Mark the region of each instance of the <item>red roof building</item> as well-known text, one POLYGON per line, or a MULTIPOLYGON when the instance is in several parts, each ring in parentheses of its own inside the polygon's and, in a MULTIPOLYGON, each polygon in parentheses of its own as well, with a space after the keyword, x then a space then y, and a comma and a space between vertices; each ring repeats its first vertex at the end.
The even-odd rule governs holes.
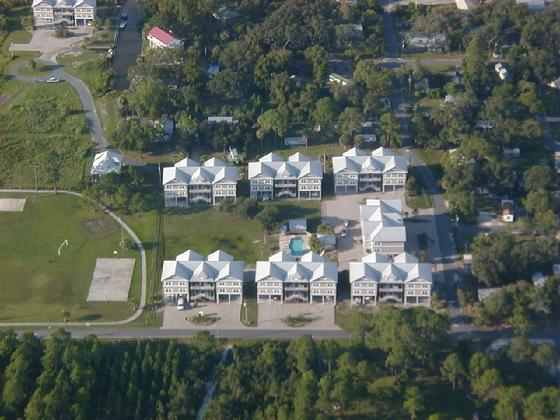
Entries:
POLYGON ((170 33, 156 26, 148 31, 147 38, 151 47, 162 48, 178 48, 183 46, 183 40, 177 38, 170 33))

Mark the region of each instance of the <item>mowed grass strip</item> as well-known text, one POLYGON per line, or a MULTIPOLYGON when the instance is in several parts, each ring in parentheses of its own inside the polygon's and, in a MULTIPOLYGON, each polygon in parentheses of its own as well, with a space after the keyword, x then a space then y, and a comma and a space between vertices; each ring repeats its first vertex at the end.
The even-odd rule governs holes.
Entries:
POLYGON ((75 188, 81 181, 85 168, 87 156, 91 147, 91 140, 88 134, 87 122, 83 114, 78 95, 73 88, 65 83, 51 84, 40 84, 24 83, 12 80, 3 84, 0 89, 5 102, 0 108, 0 157, 0 185, 4 188, 34 188, 34 177, 29 165, 35 164, 39 166, 37 171, 39 188, 52 188, 53 184, 49 174, 49 166, 56 162, 60 169, 59 188, 75 188))
POLYGON ((136 258, 130 295, 140 298, 140 277, 141 259, 137 249, 122 252, 120 247, 121 231, 120 226, 100 210, 96 212, 82 205, 79 198, 64 194, 40 195, 36 201, 34 195, 12 194, 2 194, 0 197, 26 197, 27 201, 23 213, 0 213, 0 285, 2 289, 0 296, 0 322, 45 322, 60 321, 60 310, 70 311, 70 321, 103 321, 124 319, 132 314, 132 310, 127 303, 86 302, 93 272, 97 258, 136 258), (61 256, 56 255, 58 248, 66 238, 70 245, 62 247, 61 256), (117 255, 113 254, 114 250, 118 251, 117 255))

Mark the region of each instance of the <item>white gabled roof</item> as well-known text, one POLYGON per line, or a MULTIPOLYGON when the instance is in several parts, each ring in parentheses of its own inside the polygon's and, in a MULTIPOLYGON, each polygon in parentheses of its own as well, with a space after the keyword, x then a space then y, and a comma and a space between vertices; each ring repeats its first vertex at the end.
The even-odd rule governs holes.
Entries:
POLYGON ((207 256, 207 261, 234 261, 234 257, 227 253, 221 250, 217 250, 207 256))
POLYGON ((92 7, 96 7, 96 0, 33 0, 32 7, 35 7, 40 5, 59 6, 67 6, 75 8, 80 6, 87 5, 92 7))
POLYGON ((388 256, 378 253, 374 252, 367 255, 362 258, 362 262, 373 263, 385 263, 390 261, 390 259, 388 256))
POLYGON ((123 156, 119 153, 113 150, 108 150, 96 154, 90 171, 90 175, 104 175, 110 173, 120 173, 122 167, 123 161, 123 156))
POLYGON ((226 163, 223 161, 214 157, 210 159, 209 159, 203 163, 203 166, 208 167, 214 167, 218 166, 222 167, 226 166, 226 163))
POLYGON ((367 156, 367 153, 355 147, 351 149, 350 149, 342 154, 342 156, 350 157, 359 156, 367 156))
POLYGON ((205 257, 191 250, 188 250, 183 253, 178 255, 174 261, 164 261, 162 270, 161 281, 174 278, 180 278, 187 281, 204 279, 207 281, 216 281, 222 279, 233 279, 243 281, 244 277, 244 263, 239 261, 234 261, 233 257, 223 251, 218 250, 205 257))
POLYGON ((393 200, 367 199, 365 205, 360 205, 360 219, 363 237, 372 241, 381 242, 406 242, 406 230, 402 216, 402 204, 401 200, 393 200))
POLYGON ((191 250, 188 250, 180 254, 176 257, 176 261, 204 261, 205 257, 200 254, 196 252, 191 250))
POLYGON ((214 158, 208 160, 201 165, 188 158, 186 158, 176 163, 173 167, 167 167, 163 168, 162 184, 165 185, 174 181, 185 184, 196 183, 215 184, 218 182, 226 182, 237 183, 237 179, 238 175, 236 167, 227 165, 221 160, 214 158))
POLYGON ((291 162, 307 161, 308 162, 313 160, 308 156, 302 153, 298 152, 294 154, 290 156, 289 155, 288 161, 291 162))
POLYGON ((257 261, 255 277, 256 282, 271 278, 282 282, 287 281, 300 281, 304 282, 321 281, 338 282, 338 274, 336 262, 326 262, 324 258, 312 252, 303 255, 299 261, 290 254, 286 252, 279 252, 270 257, 268 261, 257 261))
POLYGON ((285 251, 280 251, 276 253, 269 257, 269 261, 281 262, 282 261, 289 261, 291 262, 296 261, 296 258, 289 253, 285 251))
POLYGON ((280 156, 272 152, 264 156, 259 159, 259 162, 284 162, 284 159, 280 156))
POLYGON ((407 173, 407 160, 402 156, 393 154, 390 150, 381 147, 373 151, 369 156, 366 152, 356 148, 351 149, 340 156, 333 156, 332 160, 333 168, 333 172, 336 174, 344 171, 358 173, 385 173, 389 171, 407 173))
POLYGON ((322 256, 312 251, 310 251, 300 257, 300 261, 303 262, 324 262, 325 258, 322 256))
POLYGON ((299 153, 292 154, 287 161, 278 155, 270 153, 260 158, 257 162, 249 162, 248 167, 248 180, 262 176, 275 179, 278 178, 297 178, 308 177, 323 178, 323 166, 318 160, 314 160, 306 155, 299 153))
POLYGON ((350 262, 349 267, 349 275, 350 283, 363 280, 378 282, 391 282, 406 283, 415 282, 433 284, 432 267, 430 263, 421 263, 413 256, 406 253, 398 255, 392 262, 388 257, 384 257, 377 254, 374 258, 369 258, 373 253, 363 258, 361 262, 350 262))
POLYGON ((371 156, 395 156, 395 154, 388 149, 383 147, 379 147, 371 152, 371 156))

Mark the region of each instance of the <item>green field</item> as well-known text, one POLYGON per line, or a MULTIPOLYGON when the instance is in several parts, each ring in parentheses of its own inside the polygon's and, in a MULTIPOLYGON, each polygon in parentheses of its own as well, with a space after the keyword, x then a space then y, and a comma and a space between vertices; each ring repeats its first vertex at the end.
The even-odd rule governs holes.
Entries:
POLYGON ((265 233, 258 221, 243 218, 233 215, 224 214, 211 207, 210 209, 200 209, 169 211, 164 215, 163 229, 165 249, 164 256, 166 260, 173 260, 179 254, 189 249, 193 250, 203 255, 207 255, 219 249, 231 254, 238 260, 244 261, 248 264, 253 264, 260 258, 269 256, 271 245, 277 245, 277 241, 265 233), (266 245, 263 243, 266 238, 266 245))
POLYGON ((81 103, 77 94, 73 88, 65 83, 51 84, 39 84, 25 83, 11 80, 1 85, 2 106, 0 108, 0 151, 0 186, 7 188, 27 188, 34 187, 34 177, 29 165, 35 164, 39 166, 37 171, 39 187, 52 188, 53 184, 48 169, 52 165, 58 165, 60 172, 60 178, 58 185, 65 188, 75 188, 80 182, 86 169, 87 156, 92 145, 88 132, 87 122, 81 109, 81 103))
POLYGON ((140 253, 136 250, 122 252, 119 246, 121 231, 118 225, 108 216, 99 211, 94 211, 83 206, 79 198, 63 194, 41 195, 35 200, 34 195, 12 194, 13 197, 28 197, 23 213, 0 213, 0 281, 4 290, 0 297, 0 322, 31 321, 60 321, 60 310, 67 310, 71 313, 70 321, 96 321, 119 320, 130 316, 132 312, 127 303, 86 302, 96 258, 114 257, 114 250, 118 251, 117 257, 137 258, 129 297, 140 298, 140 253), (70 246, 62 248, 61 257, 57 255, 58 247, 67 238, 70 246), (100 227, 93 227, 96 221, 100 227))
POLYGON ((410 167, 409 170, 410 174, 414 176, 417 180, 418 184, 420 187, 420 192, 416 195, 406 194, 406 200, 408 207, 412 208, 421 209, 431 208, 432 206, 431 199, 429 195, 426 191, 425 185, 423 179, 420 175, 416 167, 410 167))

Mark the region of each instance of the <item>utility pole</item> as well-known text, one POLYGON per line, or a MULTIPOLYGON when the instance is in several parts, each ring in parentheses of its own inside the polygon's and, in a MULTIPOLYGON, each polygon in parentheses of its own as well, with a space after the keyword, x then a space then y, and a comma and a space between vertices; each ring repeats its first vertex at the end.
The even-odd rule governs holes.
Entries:
POLYGON ((31 166, 29 167, 32 168, 34 172, 35 188, 35 193, 36 191, 35 197, 37 200, 38 196, 38 183, 37 172, 37 168, 40 167, 36 164, 29 165, 31 166))

